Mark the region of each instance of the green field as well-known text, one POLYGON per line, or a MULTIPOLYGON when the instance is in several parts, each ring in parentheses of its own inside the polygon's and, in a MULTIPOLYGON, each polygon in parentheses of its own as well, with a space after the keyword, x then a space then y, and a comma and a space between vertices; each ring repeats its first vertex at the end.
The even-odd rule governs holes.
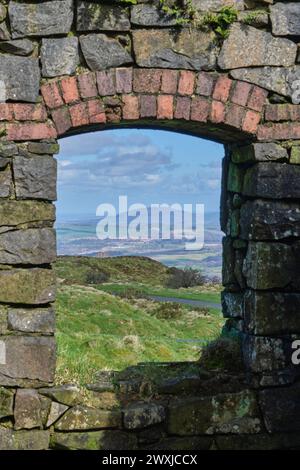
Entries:
POLYGON ((144 258, 110 258, 104 259, 67 257, 58 259, 56 268, 60 281, 56 308, 57 314, 57 338, 58 344, 57 383, 76 382, 82 385, 92 381, 94 373, 102 369, 120 370, 128 366, 141 362, 198 360, 202 346, 219 335, 224 322, 220 310, 154 302, 146 298, 122 298, 108 293, 125 290, 141 289, 145 295, 153 294, 215 302, 221 301, 218 287, 206 286, 187 289, 168 289, 160 286, 167 278, 165 266, 144 258), (85 281, 85 275, 88 269, 103 269, 103 264, 110 273, 110 283, 90 286, 85 281))

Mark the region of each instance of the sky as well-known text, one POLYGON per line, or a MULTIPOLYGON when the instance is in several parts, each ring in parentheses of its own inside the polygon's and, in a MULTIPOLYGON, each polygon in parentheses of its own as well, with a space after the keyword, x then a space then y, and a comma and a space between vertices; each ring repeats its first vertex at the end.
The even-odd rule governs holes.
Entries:
POLYGON ((168 131, 136 129, 119 129, 102 131, 60 139, 60 152, 58 156, 58 187, 57 220, 62 221, 70 217, 95 216, 97 205, 108 202, 118 208, 118 196, 127 195, 129 204, 141 203, 146 205, 168 203, 166 204, 180 203, 205 204, 205 212, 219 212, 221 177, 221 163, 224 153, 223 145, 196 137, 168 131))

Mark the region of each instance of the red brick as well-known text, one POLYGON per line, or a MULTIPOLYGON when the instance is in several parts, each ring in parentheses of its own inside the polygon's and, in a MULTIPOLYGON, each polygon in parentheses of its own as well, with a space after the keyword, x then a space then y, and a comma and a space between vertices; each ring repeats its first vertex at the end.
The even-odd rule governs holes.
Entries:
POLYGON ((221 75, 217 80, 214 90, 213 95, 213 99, 224 102, 224 103, 228 101, 229 96, 231 88, 233 81, 226 76, 227 75, 221 75))
POLYGON ((160 89, 161 83, 162 71, 155 69, 134 69, 133 88, 134 91, 140 93, 158 93, 160 89))
POLYGON ((246 113, 243 124, 242 129, 244 131, 251 133, 256 133, 259 124, 261 119, 261 114, 254 111, 248 110, 246 113))
POLYGON ((60 84, 64 101, 67 104, 80 100, 76 77, 66 77, 60 81, 60 84))
POLYGON ((173 119, 174 109, 173 111, 174 105, 174 97, 171 95, 159 95, 157 99, 157 119, 173 119))
POLYGON ((252 86, 251 84, 245 82, 237 81, 235 84, 234 91, 231 100, 234 103, 242 106, 246 106, 252 86))
POLYGON ((135 120, 139 119, 139 101, 137 96, 127 95, 122 95, 122 100, 124 104, 123 109, 123 119, 128 120, 135 120))
POLYGON ((208 118, 210 105, 209 100, 203 97, 196 97, 192 99, 191 112, 191 120, 201 122, 206 122, 208 118))
POLYGON ((89 119, 89 122, 92 124, 97 123, 101 124, 106 122, 106 117, 104 108, 100 100, 98 99, 93 99, 95 100, 90 100, 86 102, 89 119))
POLYGON ((140 116, 141 118, 152 117, 156 117, 157 111, 157 103, 156 96, 152 95, 140 95, 140 116))
POLYGON ((98 72, 96 73, 98 90, 101 97, 102 96, 111 96, 116 94, 115 81, 114 73, 111 69, 110 71, 104 71, 98 72))
POLYGON ((71 118, 72 126, 74 127, 78 127, 83 126, 89 124, 89 117, 86 104, 85 102, 81 102, 81 103, 76 104, 69 107, 69 110, 71 118))
POLYGON ((231 104, 228 108, 226 114, 225 123, 233 127, 237 128, 241 128, 242 126, 243 121, 245 113, 245 108, 234 104, 231 104))
POLYGON ((176 100, 176 104, 175 113, 174 115, 175 119, 181 119, 188 120, 190 119, 191 99, 188 97, 178 97, 176 100))
POLYGON ((256 111, 261 112, 265 104, 267 96, 268 96, 268 91, 256 86, 255 85, 251 93, 249 100, 247 104, 248 107, 256 111))
POLYGON ((7 140, 21 141, 47 139, 57 138, 57 133, 53 125, 49 123, 11 123, 7 125, 7 137, 6 135, 7 140))
POLYGON ((171 94, 176 94, 177 92, 178 72, 175 70, 163 70, 162 72, 161 91, 162 93, 171 94))
POLYGON ((98 92, 96 84, 96 79, 95 74, 90 72, 91 73, 84 73, 80 75, 77 77, 78 81, 78 86, 81 98, 92 98, 97 96, 98 92))
POLYGON ((47 114, 44 105, 40 104, 34 105, 35 104, 15 103, 17 104, 13 104, 13 109, 14 115, 16 120, 23 121, 43 121, 47 120, 47 114))
POLYGON ((41 90, 45 103, 50 109, 58 108, 64 104, 60 92, 57 82, 51 82, 44 85, 42 85, 41 90))
POLYGON ((180 75, 178 87, 178 94, 183 95, 188 95, 188 96, 193 94, 195 85, 195 73, 190 71, 180 71, 180 75))
POLYGON ((9 121, 13 120, 13 118, 12 105, 9 103, 0 103, 0 121, 9 121))
POLYGON ((266 120, 275 122, 282 121, 300 121, 300 105, 284 104, 272 104, 266 106, 265 117, 266 120))
POLYGON ((215 77, 211 74, 206 72, 200 72, 198 75, 196 86, 196 94, 202 95, 205 96, 211 96, 214 86, 215 81, 215 77))
POLYGON ((212 101, 211 106, 210 118, 211 122, 216 123, 221 123, 225 121, 225 104, 219 101, 212 101))
POLYGON ((300 124, 292 123, 277 123, 273 124, 261 125, 258 127, 258 131, 257 135, 259 140, 281 140, 300 139, 300 124))
POLYGON ((61 107, 63 108, 56 109, 52 111, 52 118, 53 120, 58 133, 58 135, 62 135, 66 133, 72 126, 72 125, 68 107, 61 107))
POLYGON ((133 70, 132 68, 131 68, 117 68, 116 71, 116 92, 121 94, 130 93, 132 92, 133 70))

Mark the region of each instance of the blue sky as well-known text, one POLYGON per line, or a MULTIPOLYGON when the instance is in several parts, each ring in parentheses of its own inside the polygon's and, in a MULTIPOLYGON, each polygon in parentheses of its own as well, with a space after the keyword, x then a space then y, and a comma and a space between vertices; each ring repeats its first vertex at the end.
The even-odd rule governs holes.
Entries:
POLYGON ((58 221, 62 221, 69 215, 88 216, 95 215, 96 207, 101 203, 111 203, 117 207, 118 195, 127 195, 129 204, 142 203, 148 206, 152 203, 204 203, 206 212, 217 212, 219 208, 221 172, 221 161, 224 154, 223 146, 214 142, 178 133, 154 130, 119 129, 78 135, 60 140, 60 153, 58 157, 58 194, 57 211, 58 221))

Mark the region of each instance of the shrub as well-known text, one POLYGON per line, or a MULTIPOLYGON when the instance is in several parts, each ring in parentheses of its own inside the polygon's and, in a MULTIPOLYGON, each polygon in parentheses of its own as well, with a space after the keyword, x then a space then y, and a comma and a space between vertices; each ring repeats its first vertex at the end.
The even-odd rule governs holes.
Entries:
POLYGON ((177 289, 182 287, 186 288, 203 285, 205 282, 205 278, 200 271, 190 268, 180 269, 176 268, 172 268, 172 271, 168 281, 167 282, 167 287, 177 289))
POLYGON ((202 351, 200 361, 200 366, 208 370, 222 370, 232 372, 237 372, 242 371, 243 365, 240 339, 238 335, 234 336, 222 336, 222 335, 214 341, 210 342, 202 351))
POLYGON ((108 281, 109 277, 109 274, 105 272, 96 270, 91 270, 87 272, 86 277, 86 283, 89 284, 95 285, 97 284, 101 284, 108 281))
POLYGON ((168 320, 180 318, 182 315, 182 311, 180 305, 181 304, 176 303, 167 302, 163 303, 160 303, 157 307, 153 312, 153 313, 157 318, 164 319, 170 319, 168 320))

